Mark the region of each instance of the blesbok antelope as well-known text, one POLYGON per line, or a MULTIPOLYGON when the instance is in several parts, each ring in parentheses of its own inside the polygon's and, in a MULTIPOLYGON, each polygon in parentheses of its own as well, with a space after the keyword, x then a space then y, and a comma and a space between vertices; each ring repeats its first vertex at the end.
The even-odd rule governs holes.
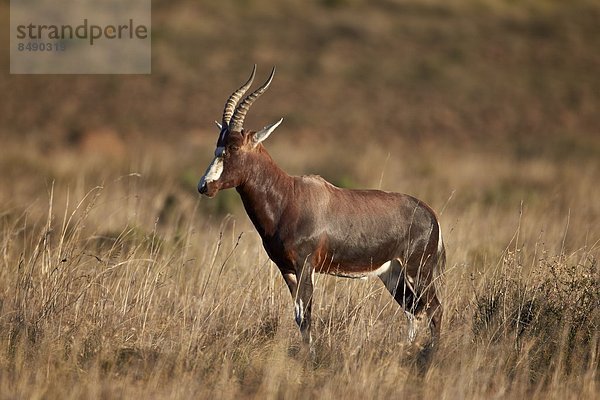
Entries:
POLYGON ((442 318, 442 307, 436 292, 439 277, 445 265, 445 253, 440 226, 433 210, 423 202, 409 195, 375 190, 352 190, 336 187, 319 176, 290 176, 277 166, 261 143, 281 124, 282 119, 257 131, 246 131, 243 126, 247 112, 256 99, 266 91, 273 79, 275 67, 263 85, 239 102, 252 83, 257 69, 255 65, 248 81, 232 94, 226 102, 222 120, 214 158, 198 185, 198 192, 212 198, 220 190, 236 187, 247 213, 261 237, 267 254, 279 268, 295 302, 295 318, 305 342, 311 343, 311 316, 314 276, 315 272, 351 278, 378 276, 399 305, 405 310, 409 320, 409 340, 414 339, 414 316, 424 311, 429 319, 433 344, 439 337, 442 318))

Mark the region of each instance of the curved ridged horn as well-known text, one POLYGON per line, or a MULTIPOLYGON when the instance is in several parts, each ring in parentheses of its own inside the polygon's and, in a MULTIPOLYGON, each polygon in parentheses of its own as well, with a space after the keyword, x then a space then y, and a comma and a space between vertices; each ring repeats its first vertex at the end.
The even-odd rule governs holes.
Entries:
POLYGON ((222 126, 228 126, 234 112, 237 103, 251 85, 255 76, 256 68, 256 64, 255 64, 252 71, 250 77, 247 82, 238 89, 230 96, 226 102, 223 114, 222 126))
POLYGON ((275 70, 274 66, 270 75, 266 82, 260 87, 252 93, 245 98, 237 107, 231 119, 230 131, 241 131, 243 127, 244 120, 248 111, 250 107, 256 99, 262 95, 268 88, 271 83, 274 76, 275 70))

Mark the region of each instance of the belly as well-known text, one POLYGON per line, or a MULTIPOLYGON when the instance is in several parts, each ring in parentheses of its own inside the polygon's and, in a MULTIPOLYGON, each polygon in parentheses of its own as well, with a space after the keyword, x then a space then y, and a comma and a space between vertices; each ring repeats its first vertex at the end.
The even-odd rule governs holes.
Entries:
POLYGON ((398 249, 398 238, 387 233, 387 232, 376 237, 359 235, 354 230, 353 234, 343 237, 337 236, 337 239, 330 237, 323 241, 326 245, 319 249, 319 259, 315 264, 316 272, 326 273, 340 276, 357 277, 364 277, 370 275, 378 275, 384 271, 389 267, 389 261, 400 257, 398 249))

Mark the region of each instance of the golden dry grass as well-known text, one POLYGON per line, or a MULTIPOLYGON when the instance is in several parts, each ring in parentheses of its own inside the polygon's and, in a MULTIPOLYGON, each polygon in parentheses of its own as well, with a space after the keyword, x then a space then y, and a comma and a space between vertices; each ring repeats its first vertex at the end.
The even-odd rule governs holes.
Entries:
MULTIPOLYGON (((315 315, 316 357, 311 361, 302 350, 290 298, 276 267, 267 259, 258 237, 241 210, 235 192, 223 192, 214 200, 198 199, 177 159, 149 151, 136 164, 102 168, 74 153, 62 153, 60 158, 29 154, 30 161, 3 178, 2 209, 0 243, 0 383, 3 398, 132 398, 337 397, 368 398, 596 398, 598 391, 600 302, 599 246, 600 188, 594 184, 600 176, 596 160, 557 163, 547 159, 518 160, 512 154, 477 151, 466 153, 432 147, 412 150, 429 157, 390 157, 385 164, 372 162, 386 158, 381 148, 353 150, 353 166, 345 171, 362 185, 419 194, 441 212, 449 258, 444 293, 446 311, 442 344, 432 356, 407 343, 404 315, 377 280, 357 281, 321 276, 317 280, 315 315), (364 174, 365 164, 375 173, 364 174)), ((291 158, 281 162, 287 169, 306 169, 339 151, 330 147, 305 157, 305 165, 291 158)), ((296 146, 282 139, 273 143, 272 155, 279 160, 296 146)), ((181 165, 193 165, 192 148, 181 165)))

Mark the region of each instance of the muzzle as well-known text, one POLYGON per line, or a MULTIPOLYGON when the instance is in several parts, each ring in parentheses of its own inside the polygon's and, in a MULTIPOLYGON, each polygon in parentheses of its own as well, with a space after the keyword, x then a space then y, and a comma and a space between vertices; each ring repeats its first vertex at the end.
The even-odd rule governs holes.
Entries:
POLYGON ((199 193, 207 195, 211 198, 217 192, 209 190, 209 185, 210 183, 218 181, 223 171, 223 162, 224 150, 222 147, 218 147, 215 153, 215 157, 207 169, 197 186, 199 193))

